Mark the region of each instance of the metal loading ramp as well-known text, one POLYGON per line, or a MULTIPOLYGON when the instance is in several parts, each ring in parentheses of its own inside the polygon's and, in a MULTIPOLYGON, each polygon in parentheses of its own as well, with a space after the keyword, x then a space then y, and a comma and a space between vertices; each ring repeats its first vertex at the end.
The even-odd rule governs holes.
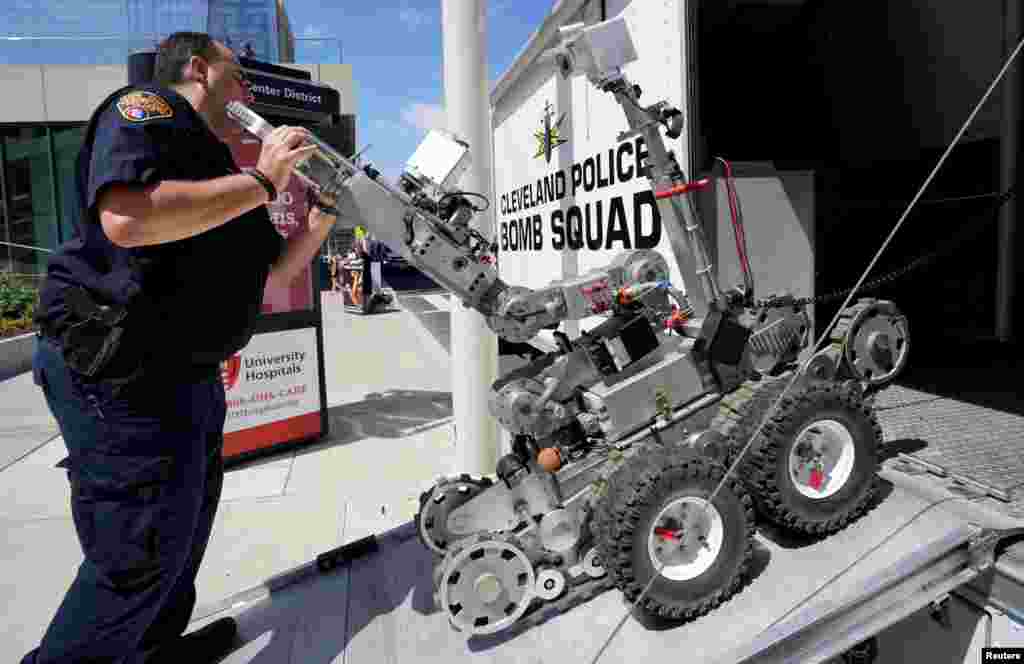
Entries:
MULTIPOLYGON (((757 536, 751 579, 741 592, 709 615, 684 625, 651 624, 635 617, 628 620, 603 653, 600 663, 634 661, 638 656, 671 657, 673 661, 720 663, 756 662, 817 662, 878 631, 970 579, 992 561, 987 557, 996 538, 1024 525, 899 471, 883 470, 883 489, 871 511, 843 531, 821 541, 795 541, 764 527, 757 536)), ((378 551, 322 575, 307 568, 304 579, 286 584, 283 576, 263 590, 235 599, 231 608, 206 620, 230 613, 236 616, 247 644, 224 660, 225 664, 287 662, 365 664, 408 662, 504 662, 519 664, 590 664, 627 609, 620 592, 614 589, 571 611, 523 631, 467 639, 451 629, 444 615, 432 606, 432 556, 416 538, 410 523, 380 536, 378 551)), ((301 570, 291 573, 292 581, 304 574, 301 570)))

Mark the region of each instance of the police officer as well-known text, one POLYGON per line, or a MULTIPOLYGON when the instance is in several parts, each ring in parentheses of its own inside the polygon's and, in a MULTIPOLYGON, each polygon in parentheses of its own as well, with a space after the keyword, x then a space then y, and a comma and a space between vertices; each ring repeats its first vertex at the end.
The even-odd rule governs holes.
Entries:
POLYGON ((99 105, 91 118, 77 163, 77 187, 82 213, 75 237, 52 255, 40 296, 40 339, 32 370, 62 431, 70 456, 58 465, 66 469, 72 490, 71 511, 85 560, 39 645, 24 657, 22 664, 214 662, 236 644, 236 624, 227 618, 183 637, 196 601, 195 579, 211 532, 222 484, 222 438, 226 409, 219 364, 249 342, 267 281, 286 285, 311 262, 335 221, 337 209, 317 199, 308 219, 309 232, 285 241, 273 226, 265 205, 288 185, 294 164, 312 151, 302 128, 279 127, 264 141, 255 170, 241 173, 223 139, 235 126, 224 110, 228 101, 249 99, 247 84, 237 59, 225 45, 202 33, 175 33, 160 45, 153 84, 120 89, 99 105))

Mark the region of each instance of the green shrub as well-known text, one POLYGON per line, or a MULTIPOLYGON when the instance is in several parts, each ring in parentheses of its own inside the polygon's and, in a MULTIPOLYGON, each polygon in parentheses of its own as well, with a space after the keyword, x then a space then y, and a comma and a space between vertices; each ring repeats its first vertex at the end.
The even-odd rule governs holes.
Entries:
POLYGON ((30 322, 35 313, 38 301, 38 289, 20 282, 10 275, 0 274, 0 319, 30 322))

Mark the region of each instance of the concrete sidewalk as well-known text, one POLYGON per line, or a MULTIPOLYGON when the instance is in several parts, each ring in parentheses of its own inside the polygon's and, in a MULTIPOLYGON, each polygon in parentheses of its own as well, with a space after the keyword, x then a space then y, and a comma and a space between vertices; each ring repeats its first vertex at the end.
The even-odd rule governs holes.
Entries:
MULTIPOLYGON (((313 560, 319 553, 411 520, 420 490, 439 475, 447 473, 452 458, 450 373, 445 355, 434 349, 422 352, 419 337, 411 333, 409 315, 397 312, 365 317, 347 315, 328 301, 325 313, 326 371, 332 435, 315 445, 237 466, 228 471, 211 542, 199 578, 198 619, 219 609, 223 599, 258 586, 275 575, 313 560)), ((53 466, 67 454, 57 426, 30 372, 0 383, 0 524, 5 536, 0 547, 0 562, 5 572, 0 580, 0 608, 6 618, 0 628, 0 660, 16 661, 38 641, 82 560, 70 513, 70 493, 65 472, 53 466)))
MULTIPOLYGON (((444 297, 430 296, 402 311, 363 317, 347 314, 330 298, 325 298, 326 373, 332 435, 315 445, 230 469, 213 534, 199 578, 194 627, 226 614, 238 615, 248 644, 228 659, 230 663, 449 661, 468 647, 432 607, 430 554, 415 540, 410 526, 419 493, 437 477, 455 471, 451 430, 451 399, 444 297), (371 534, 387 533, 380 552, 364 562, 281 589, 285 579, 307 571, 318 554, 371 534)), ((0 383, 0 525, 6 534, 0 547, 0 609, 7 618, 0 628, 0 659, 14 662, 37 643, 82 559, 69 512, 69 490, 64 472, 53 467, 67 452, 30 373, 0 383)), ((986 440, 1014 438, 1023 442, 1014 456, 998 459, 1000 488, 1015 490, 1024 482, 1024 416, 957 401, 924 390, 899 387, 887 391, 877 405, 894 451, 917 452, 971 445, 970 427, 988 431, 986 440)), ((560 647, 594 652, 596 637, 608 634, 622 613, 621 594, 612 591, 587 604, 586 612, 561 618, 560 647)), ((551 626, 516 637, 514 647, 489 647, 475 654, 492 662, 556 662, 560 658, 541 637, 553 634, 551 626)), ((517 361, 507 357, 502 369, 508 371, 517 361)), ((963 464, 978 460, 965 451, 963 464)))

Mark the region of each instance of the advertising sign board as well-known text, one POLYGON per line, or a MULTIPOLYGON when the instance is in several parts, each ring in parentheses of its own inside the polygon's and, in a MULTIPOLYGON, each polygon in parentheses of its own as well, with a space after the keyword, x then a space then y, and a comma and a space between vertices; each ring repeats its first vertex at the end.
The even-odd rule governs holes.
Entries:
MULTIPOLYGON (((267 285, 256 332, 248 345, 221 367, 228 401, 228 411, 225 429, 224 457, 230 458, 270 449, 283 444, 315 439, 326 433, 326 408, 320 307, 314 296, 314 275, 311 263, 289 284, 284 286, 267 285)), ((268 207, 275 229, 286 239, 308 232, 305 185, 297 178, 292 178, 288 186, 268 207)), ((260 141, 240 130, 226 140, 239 167, 256 166, 261 146, 260 141)))
POLYGON ((224 451, 225 456, 232 456, 262 448, 284 441, 306 439, 321 433, 321 401, 316 332, 316 328, 304 328, 255 335, 247 346, 222 365, 222 374, 227 400, 224 451))

